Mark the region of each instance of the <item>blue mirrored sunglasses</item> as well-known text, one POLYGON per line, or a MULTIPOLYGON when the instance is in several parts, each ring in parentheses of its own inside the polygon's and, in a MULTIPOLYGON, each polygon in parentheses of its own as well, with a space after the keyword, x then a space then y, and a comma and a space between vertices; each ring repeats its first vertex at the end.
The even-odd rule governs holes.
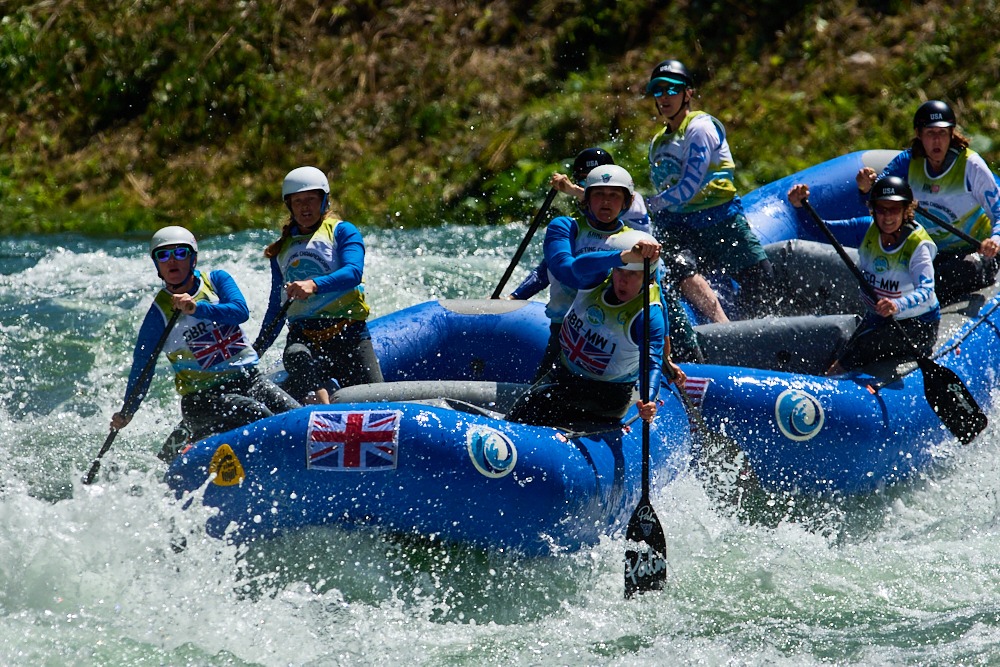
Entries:
POLYGON ((672 96, 683 92, 684 88, 683 86, 671 86, 667 87, 661 86, 656 88, 652 91, 652 95, 656 98, 659 98, 665 95, 672 96))
POLYGON ((190 248, 182 246, 171 249, 159 249, 154 252, 154 256, 158 262, 166 262, 173 258, 179 260, 186 260, 191 252, 190 248))

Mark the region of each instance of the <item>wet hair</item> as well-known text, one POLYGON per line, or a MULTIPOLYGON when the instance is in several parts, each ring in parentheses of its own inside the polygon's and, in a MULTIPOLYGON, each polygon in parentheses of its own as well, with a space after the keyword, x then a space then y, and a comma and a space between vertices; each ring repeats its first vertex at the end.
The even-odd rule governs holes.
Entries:
MULTIPOLYGON (((950 144, 950 149, 954 149, 961 151, 969 147, 970 143, 969 139, 955 128, 952 128, 952 134, 950 144)), ((911 142, 909 147, 911 151, 912 156, 922 158, 927 158, 922 142, 919 137, 915 136, 911 142)))

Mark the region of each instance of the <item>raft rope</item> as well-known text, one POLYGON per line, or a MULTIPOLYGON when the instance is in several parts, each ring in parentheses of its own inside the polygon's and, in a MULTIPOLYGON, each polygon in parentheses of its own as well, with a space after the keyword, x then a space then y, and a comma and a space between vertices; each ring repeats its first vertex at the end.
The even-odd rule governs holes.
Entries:
MULTIPOLYGON (((950 345, 933 354, 931 358, 936 359, 958 348, 961 344, 975 329, 988 320, 991 315, 1000 307, 1000 299, 998 299, 990 309, 979 318, 980 319, 950 345)), ((994 322, 989 322, 996 332, 1000 337, 1000 330, 994 322)))

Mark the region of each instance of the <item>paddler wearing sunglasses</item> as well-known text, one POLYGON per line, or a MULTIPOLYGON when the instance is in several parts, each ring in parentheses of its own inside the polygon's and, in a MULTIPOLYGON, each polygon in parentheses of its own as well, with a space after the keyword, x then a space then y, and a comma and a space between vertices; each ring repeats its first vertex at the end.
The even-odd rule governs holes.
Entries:
POLYGON ((702 273, 709 277, 713 274, 733 278, 740 286, 737 305, 743 318, 765 315, 773 299, 773 270, 760 242, 747 221, 735 184, 735 166, 723 123, 704 111, 690 109, 695 92, 692 75, 681 61, 667 58, 653 69, 645 90, 654 102, 663 124, 651 141, 648 154, 651 181, 656 194, 646 200, 652 223, 652 233, 663 245, 665 254, 688 250, 693 254, 702 273))
POLYGON ((249 309, 237 284, 225 270, 213 270, 207 274, 197 269, 198 245, 194 235, 182 226, 167 226, 156 232, 150 241, 150 255, 157 273, 165 285, 156 295, 139 330, 125 396, 138 398, 112 417, 111 428, 119 430, 128 424, 148 390, 153 373, 142 373, 151 357, 162 349, 174 369, 176 390, 180 394, 183 420, 194 439, 229 430, 299 406, 298 402, 272 382, 258 373, 257 366, 259 360, 242 325, 249 319, 249 309))

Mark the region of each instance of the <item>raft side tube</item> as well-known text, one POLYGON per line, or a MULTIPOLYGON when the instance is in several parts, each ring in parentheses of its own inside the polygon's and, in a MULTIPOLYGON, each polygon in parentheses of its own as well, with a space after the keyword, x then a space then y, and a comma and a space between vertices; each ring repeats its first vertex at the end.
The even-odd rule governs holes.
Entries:
POLYGON ((695 328, 708 364, 814 375, 822 375, 842 350, 853 333, 860 319, 854 315, 838 315, 767 318, 720 324, 699 325, 695 328))
POLYGON ((331 398, 332 403, 368 403, 381 402, 443 400, 454 399, 502 415, 509 411, 515 400, 529 388, 528 384, 479 381, 421 380, 423 381, 403 381, 356 385, 344 388, 336 392, 331 398))
POLYGON ((468 380, 513 383, 529 382, 534 375, 549 336, 549 322, 539 301, 483 300, 441 300, 419 304, 372 320, 369 325, 374 349, 379 359, 385 381, 468 380))

